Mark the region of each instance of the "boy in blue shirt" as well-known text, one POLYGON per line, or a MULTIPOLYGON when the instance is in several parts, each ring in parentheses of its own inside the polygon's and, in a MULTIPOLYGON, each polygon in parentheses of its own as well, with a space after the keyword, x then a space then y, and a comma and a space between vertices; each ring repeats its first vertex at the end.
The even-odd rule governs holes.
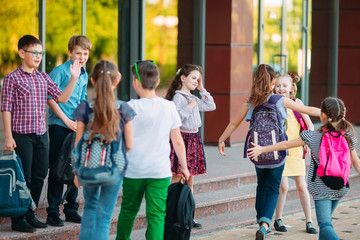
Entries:
MULTIPOLYGON (((47 209, 47 224, 54 226, 64 226, 63 222, 60 218, 59 207, 63 193, 63 184, 56 179, 54 173, 54 166, 56 161, 59 156, 62 145, 67 135, 73 132, 76 132, 76 123, 73 121, 71 116, 73 112, 81 102, 87 100, 87 91, 88 75, 83 67, 88 59, 92 45, 90 41, 86 36, 79 35, 75 35, 70 38, 68 45, 68 52, 70 60, 61 65, 54 68, 50 75, 51 79, 62 89, 67 86, 68 82, 74 77, 70 74, 70 66, 75 60, 79 61, 81 68, 81 72, 76 84, 73 92, 68 102, 64 104, 57 104, 49 98, 48 103, 51 109, 49 109, 49 118, 48 122, 49 126, 49 138, 50 142, 49 159, 49 170, 47 199, 49 206, 47 209)), ((66 197, 66 203, 64 207, 65 220, 70 222, 81 223, 81 218, 77 212, 78 210, 78 204, 76 200, 78 194, 78 190, 76 187, 72 187, 66 197)))

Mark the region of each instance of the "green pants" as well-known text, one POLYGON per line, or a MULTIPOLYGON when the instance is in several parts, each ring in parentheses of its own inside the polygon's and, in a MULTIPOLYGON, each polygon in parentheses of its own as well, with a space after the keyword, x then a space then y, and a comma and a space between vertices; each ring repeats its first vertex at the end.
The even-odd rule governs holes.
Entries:
POLYGON ((170 183, 170 178, 158 179, 132 179, 124 177, 123 184, 123 193, 120 213, 117 225, 117 233, 116 240, 130 240, 130 236, 133 228, 135 218, 140 208, 144 194, 145 194, 146 206, 146 217, 148 224, 146 235, 147 240, 163 240, 166 209, 167 190, 170 183))

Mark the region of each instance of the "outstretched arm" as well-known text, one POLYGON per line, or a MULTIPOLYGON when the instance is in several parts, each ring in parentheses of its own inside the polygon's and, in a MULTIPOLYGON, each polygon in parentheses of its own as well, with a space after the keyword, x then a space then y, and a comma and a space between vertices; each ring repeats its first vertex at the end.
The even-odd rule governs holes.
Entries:
POLYGON ((248 149, 248 157, 252 159, 254 159, 261 154, 265 152, 272 152, 276 151, 283 150, 296 147, 303 146, 305 145, 305 142, 300 138, 295 139, 290 141, 286 141, 280 142, 276 144, 267 146, 260 146, 254 143, 251 144, 255 147, 248 149))
POLYGON ((284 106, 285 108, 289 108, 298 112, 307 114, 313 116, 320 117, 320 112, 321 114, 320 108, 305 106, 306 105, 301 105, 295 102, 288 98, 284 98, 284 106))
POLYGON ((355 169, 358 173, 360 176, 360 161, 357 154, 357 153, 355 149, 351 151, 351 159, 352 165, 353 165, 355 169))
POLYGON ((218 149, 220 154, 224 156, 226 156, 225 149, 225 141, 238 127, 244 119, 249 109, 248 108, 248 104, 246 103, 244 103, 242 107, 240 112, 235 119, 230 122, 220 137, 218 141, 218 149))

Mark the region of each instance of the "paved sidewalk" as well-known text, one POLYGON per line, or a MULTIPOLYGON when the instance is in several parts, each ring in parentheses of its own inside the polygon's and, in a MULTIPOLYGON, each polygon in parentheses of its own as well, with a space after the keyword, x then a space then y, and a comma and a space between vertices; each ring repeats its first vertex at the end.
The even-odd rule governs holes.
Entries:
MULTIPOLYGON (((359 221, 360 217, 360 199, 349 202, 340 202, 333 215, 333 224, 336 232, 341 240, 351 240, 360 239, 360 225, 359 221)), ((313 240, 318 239, 318 234, 315 235, 306 233, 305 228, 305 221, 303 212, 293 215, 284 217, 283 220, 288 230, 286 233, 276 232, 271 225, 273 231, 267 235, 266 239, 296 240, 300 239, 303 240, 313 240)), ((204 235, 190 237, 193 240, 235 240, 233 239, 242 240, 251 240, 255 239, 255 233, 258 228, 257 224, 216 232, 204 235)), ((315 227, 318 229, 315 212, 313 208, 312 215, 315 227)))

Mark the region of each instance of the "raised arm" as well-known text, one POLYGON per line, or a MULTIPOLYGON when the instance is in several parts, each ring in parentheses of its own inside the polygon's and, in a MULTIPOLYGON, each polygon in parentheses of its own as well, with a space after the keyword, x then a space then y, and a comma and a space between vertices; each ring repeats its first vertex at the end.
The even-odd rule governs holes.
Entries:
POLYGON ((61 109, 57 103, 52 99, 51 98, 47 100, 47 103, 52 111, 60 118, 69 129, 75 132, 76 132, 76 128, 77 126, 76 122, 68 118, 65 114, 61 109))
POLYGON ((307 114, 312 116, 319 117, 320 117, 320 112, 321 114, 320 108, 305 106, 306 105, 301 105, 295 102, 288 98, 284 98, 284 106, 285 108, 289 108, 298 112, 307 114))
POLYGON ((70 64, 70 69, 71 77, 69 82, 67 86, 59 97, 57 102, 66 103, 72 94, 73 91, 76 83, 80 75, 81 71, 81 66, 80 68, 79 60, 75 60, 73 64, 71 66, 70 64))
POLYGON ((218 141, 218 149, 220 154, 224 156, 226 156, 225 149, 225 141, 239 126, 244 119, 249 109, 248 108, 248 104, 246 103, 244 103, 239 114, 236 117, 236 118, 231 121, 226 128, 220 137, 218 141))
POLYGON ((133 146, 133 126, 132 121, 128 121, 124 126, 124 135, 126 148, 126 152, 128 152, 133 146))
POLYGON ((261 154, 265 152, 272 152, 276 151, 283 150, 296 147, 303 146, 305 145, 305 143, 301 138, 297 138, 290 141, 286 141, 280 142, 276 144, 267 146, 260 146, 254 143, 251 144, 255 147, 248 149, 248 157, 252 159, 254 159, 261 154))

